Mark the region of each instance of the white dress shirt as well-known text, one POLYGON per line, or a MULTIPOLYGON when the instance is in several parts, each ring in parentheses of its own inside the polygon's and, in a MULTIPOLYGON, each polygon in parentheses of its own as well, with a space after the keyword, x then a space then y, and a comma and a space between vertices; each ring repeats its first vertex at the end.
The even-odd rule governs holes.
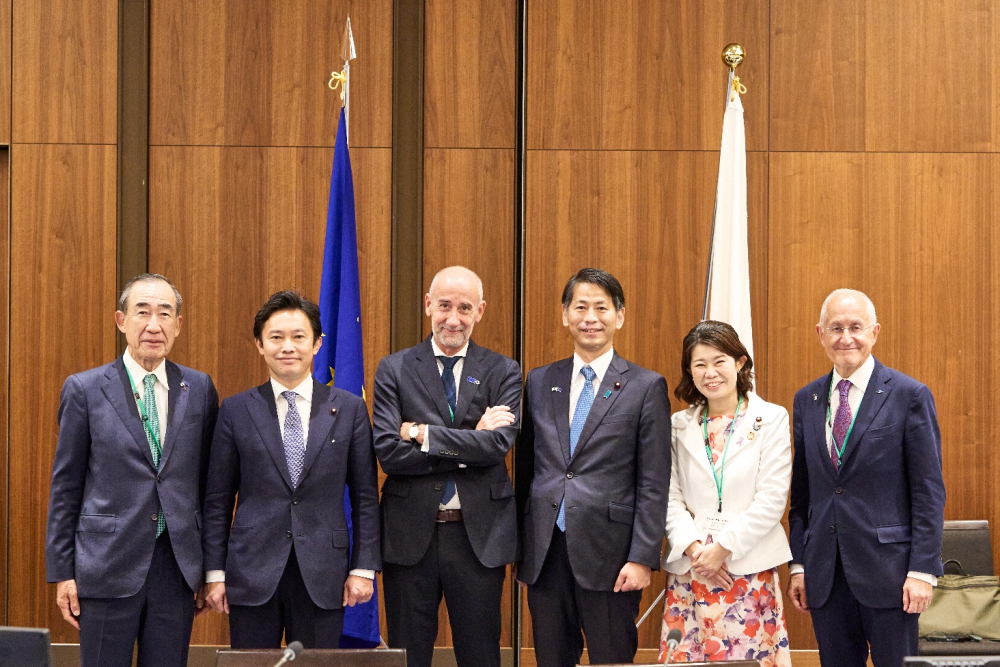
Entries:
POLYGON ((589 365, 596 375, 592 382, 595 400, 601 384, 614 355, 613 347, 588 364, 574 351, 573 366, 570 389, 569 423, 572 423, 578 401, 583 389, 586 379, 581 371, 583 367, 589 365))
MULTIPOLYGON (((169 389, 164 359, 151 373, 157 378, 153 389, 159 423, 159 431, 157 435, 162 448, 167 425, 169 402, 168 393, 169 389)), ((139 394, 139 399, 146 403, 144 379, 150 372, 144 369, 131 355, 127 348, 123 356, 124 364, 130 375, 135 386, 135 392, 139 394)))
MULTIPOLYGON (((461 385, 460 379, 464 364, 464 359, 468 350, 468 341, 454 356, 459 357, 454 367, 453 371, 456 393, 456 406, 461 385)), ((455 493, 448 503, 439 505, 439 510, 460 510, 461 506, 457 484, 455 493)), ((444 368, 443 364, 438 357, 447 355, 440 348, 432 336, 431 342, 437 365, 439 374, 443 376, 444 368)), ((424 432, 424 441, 420 449, 423 453, 429 453, 431 426, 426 425, 424 432)), ((459 468, 465 468, 466 464, 459 464, 459 468)))
MULTIPOLYGON (((847 379, 851 384, 848 395, 848 402, 851 412, 852 418, 856 416, 874 370, 874 357, 869 355, 865 362, 849 377, 843 378, 834 367, 832 378, 831 391, 829 398, 830 419, 828 419, 825 428, 827 448, 829 450, 833 442, 832 425, 832 420, 840 405, 840 398, 838 386, 842 379, 847 379)), ((937 586, 937 577, 931 574, 912 571, 909 571, 906 576, 929 583, 933 586, 937 586)), ((789 575, 804 573, 804 565, 792 563, 789 571, 789 575)))
MULTIPOLYGON (((295 403, 301 417, 303 436, 303 448, 305 448, 308 438, 313 390, 313 379, 310 373, 301 383, 291 390, 296 393, 295 403)), ((274 396, 281 436, 284 440, 285 421, 289 410, 288 402, 281 394, 288 389, 271 376, 270 381, 274 396)), ((213 570, 206 572, 205 583, 225 582, 225 570, 213 570)), ((375 576, 374 570, 354 569, 348 574, 374 580, 375 576)))

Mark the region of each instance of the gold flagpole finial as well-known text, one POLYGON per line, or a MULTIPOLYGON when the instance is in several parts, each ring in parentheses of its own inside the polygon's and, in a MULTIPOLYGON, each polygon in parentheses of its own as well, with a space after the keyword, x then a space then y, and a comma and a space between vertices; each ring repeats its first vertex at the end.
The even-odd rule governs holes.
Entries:
POLYGON ((743 63, 745 56, 744 48, 740 45, 735 43, 730 43, 722 50, 722 59, 725 65, 733 69, 737 68, 743 63))

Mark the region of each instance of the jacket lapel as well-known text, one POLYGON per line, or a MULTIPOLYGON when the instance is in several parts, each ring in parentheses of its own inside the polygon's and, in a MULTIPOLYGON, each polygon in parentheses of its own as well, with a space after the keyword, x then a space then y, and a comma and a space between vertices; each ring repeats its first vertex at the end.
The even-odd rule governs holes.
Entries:
POLYGON ((305 479, 310 468, 317 458, 327 442, 335 420, 332 410, 337 405, 338 393, 329 387, 313 380, 313 395, 310 414, 309 433, 300 481, 300 486, 305 479))
POLYGON ((276 467, 289 489, 293 489, 288 469, 287 458, 285 454, 278 419, 275 399, 270 381, 258 386, 252 400, 248 405, 248 412, 276 467))
POLYGON ((179 366, 167 360, 166 367, 168 382, 168 425, 164 433, 160 469, 163 469, 173 449, 172 444, 174 436, 178 433, 185 416, 188 400, 189 391, 183 390, 188 386, 180 387, 183 379, 179 366))
POLYGON ((827 411, 829 407, 831 383, 833 375, 832 371, 818 383, 818 391, 814 393, 815 397, 812 401, 809 411, 812 434, 813 446, 818 448, 821 458, 828 462, 823 467, 831 477, 835 477, 837 473, 834 469, 827 439, 827 411))
POLYGON ((550 405, 554 421, 556 425, 560 448, 566 464, 570 461, 569 448, 569 423, 570 383, 573 364, 573 359, 569 358, 555 363, 550 366, 545 376, 542 391, 548 392, 550 405))
POLYGON ((445 425, 451 424, 452 420, 440 373, 430 340, 430 335, 423 343, 416 347, 413 358, 413 373, 420 379, 445 425))
POLYGON ((859 411, 840 463, 842 468, 846 465, 850 456, 856 449, 891 393, 890 376, 881 363, 875 360, 875 367, 859 407, 859 411))
POLYGON ((122 358, 118 357, 111 365, 106 375, 106 379, 102 388, 104 394, 119 416, 124 425, 133 438, 151 468, 155 468, 150 448, 122 358))
POLYGON ((693 416, 685 427, 682 439, 683 444, 689 451, 694 460, 707 472, 711 474, 712 468, 705 453, 705 446, 703 429, 701 423, 706 411, 707 406, 703 405, 695 409, 693 416))
POLYGON ((624 389, 627 383, 627 379, 624 374, 628 371, 628 363, 615 352, 612 360, 597 393, 582 430, 572 458, 576 458, 587 443, 599 425, 624 389), (615 383, 620 383, 619 387, 615 389, 615 383))
POLYGON ((481 383, 478 378, 480 365, 479 364, 482 349, 470 341, 463 365, 462 377, 458 381, 458 392, 454 423, 458 425, 462 422, 481 386, 481 383))

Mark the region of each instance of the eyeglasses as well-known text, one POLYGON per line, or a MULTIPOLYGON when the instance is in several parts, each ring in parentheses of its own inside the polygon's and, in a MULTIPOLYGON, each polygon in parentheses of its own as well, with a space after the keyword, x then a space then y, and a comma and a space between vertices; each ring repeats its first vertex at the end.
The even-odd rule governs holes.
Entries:
POLYGON ((866 330, 872 328, 875 324, 864 326, 857 324, 853 324, 846 327, 840 326, 824 327, 825 331, 832 337, 841 337, 845 332, 854 337, 859 335, 866 330))

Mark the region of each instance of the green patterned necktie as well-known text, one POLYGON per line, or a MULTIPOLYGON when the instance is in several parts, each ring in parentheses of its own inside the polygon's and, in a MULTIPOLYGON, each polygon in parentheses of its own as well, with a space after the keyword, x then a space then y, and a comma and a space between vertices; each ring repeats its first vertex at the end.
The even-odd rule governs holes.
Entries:
MULTIPOLYGON (((144 387, 144 403, 147 408, 147 415, 148 419, 145 424, 145 430, 155 469, 159 470, 162 451, 159 444, 161 433, 154 389, 156 375, 151 373, 146 375, 143 381, 144 387)), ((161 506, 158 512, 156 538, 158 538, 164 531, 166 527, 164 514, 161 506)))

